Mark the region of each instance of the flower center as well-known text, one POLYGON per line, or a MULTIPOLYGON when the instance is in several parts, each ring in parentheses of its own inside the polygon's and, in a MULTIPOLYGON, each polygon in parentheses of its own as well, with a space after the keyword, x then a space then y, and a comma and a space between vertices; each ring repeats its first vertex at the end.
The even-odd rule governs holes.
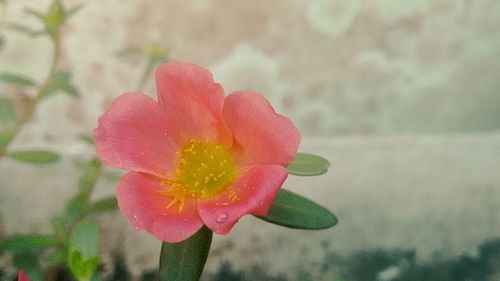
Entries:
POLYGON ((179 213, 183 209, 185 197, 198 198, 209 198, 214 196, 223 191, 237 176, 237 169, 229 151, 223 145, 192 139, 177 153, 178 159, 178 166, 175 172, 175 180, 164 179, 161 184, 168 184, 170 188, 160 191, 161 194, 174 197, 167 206, 168 209, 179 202, 179 213))

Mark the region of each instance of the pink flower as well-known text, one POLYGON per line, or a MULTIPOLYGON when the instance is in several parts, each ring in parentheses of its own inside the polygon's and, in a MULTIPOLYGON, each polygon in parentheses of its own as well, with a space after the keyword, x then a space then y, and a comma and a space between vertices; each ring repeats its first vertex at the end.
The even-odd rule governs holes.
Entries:
POLYGON ((112 167, 130 170, 120 181, 117 188, 117 197, 120 208, 136 229, 144 229, 160 240, 170 242, 179 242, 189 237, 205 225, 218 234, 227 234, 240 217, 246 214, 266 215, 278 191, 288 175, 286 168, 295 156, 300 140, 300 134, 291 121, 285 117, 276 113, 264 97, 253 92, 236 92, 226 97, 221 86, 213 81, 211 73, 202 67, 182 62, 171 62, 160 66, 156 72, 158 102, 141 93, 126 93, 116 98, 105 114, 99 120, 98 126, 94 132, 97 153, 103 162, 112 167))
POLYGON ((30 281, 28 277, 26 275, 23 269, 21 269, 20 271, 19 269, 18 276, 18 281, 30 281))

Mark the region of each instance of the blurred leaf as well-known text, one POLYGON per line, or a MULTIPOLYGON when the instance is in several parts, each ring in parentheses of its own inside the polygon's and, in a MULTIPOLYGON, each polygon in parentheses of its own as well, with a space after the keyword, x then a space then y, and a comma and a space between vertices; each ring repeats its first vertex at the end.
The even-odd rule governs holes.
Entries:
POLYGON ((70 18, 71 17, 80 11, 85 5, 85 3, 80 3, 68 9, 66 13, 66 18, 70 18))
POLYGON ((294 159, 288 167, 288 172, 291 174, 301 176, 314 176, 323 174, 327 172, 330 165, 329 161, 323 157, 307 153, 297 153, 294 159))
POLYGON ((80 194, 78 194, 72 198, 67 204, 65 210, 65 219, 64 221, 66 226, 70 225, 76 221, 79 217, 82 212, 85 208, 87 204, 88 200, 88 196, 80 194))
POLYGON ((0 36, 0 51, 2 51, 5 45, 5 39, 3 35, 1 33, 0 36))
POLYGON ((90 195, 93 189, 100 174, 101 168, 101 162, 95 157, 89 161, 88 168, 86 172, 80 179, 78 184, 79 188, 79 192, 84 195, 88 198, 90 195))
POLYGON ((45 24, 49 33, 49 34, 54 37, 59 35, 58 34, 60 28, 64 22, 65 20, 65 11, 62 3, 61 0, 54 0, 45 16, 45 24))
POLYGON ((57 245, 58 241, 55 237, 51 235, 33 234, 26 234, 22 235, 14 235, 9 237, 2 243, 1 247, 6 250, 14 252, 20 252, 36 250, 48 248, 52 247, 57 245))
POLYGON ((124 57, 132 55, 136 55, 143 54, 144 52, 142 48, 136 47, 129 47, 122 49, 118 51, 117 51, 116 55, 119 57, 124 57))
POLYGON ((94 157, 86 164, 86 170, 84 175, 79 179, 78 186, 78 194, 73 197, 69 202, 66 207, 65 211, 66 217, 66 224, 68 225, 74 222, 79 216, 83 210, 87 207, 89 198, 100 174, 101 168, 101 163, 98 159, 94 157))
POLYGON ((212 231, 205 226, 203 226, 198 232, 184 241, 177 243, 172 243, 162 242, 160 258, 159 281, 198 281, 204 268, 210 247, 213 235, 212 231))
POLYGON ((43 29, 35 30, 31 28, 21 24, 13 23, 8 23, 6 26, 7 29, 26 35, 32 37, 37 37, 43 35, 47 33, 47 30, 43 29))
POLYGON ((53 227, 55 237, 61 241, 62 241, 66 240, 65 223, 64 219, 61 217, 54 217, 51 221, 51 223, 53 227))
POLYGON ((335 215, 325 208, 312 201, 287 190, 281 189, 273 203, 266 217, 257 217, 268 222, 286 227, 293 228, 315 230, 330 228, 337 224, 337 219, 335 215))
POLYGON ((70 269, 77 279, 82 280, 89 280, 95 273, 97 269, 99 262, 99 256, 96 256, 85 259, 82 256, 81 252, 75 249, 71 249, 69 254, 68 261, 68 265, 70 269))
POLYGON ((78 135, 78 137, 82 140, 91 145, 94 145, 94 141, 92 136, 91 135, 83 134, 84 133, 78 135))
POLYGON ((0 97, 0 154, 4 153, 4 149, 12 140, 16 133, 16 113, 15 115, 14 107, 10 101, 6 98, 0 97))
POLYGON ((68 259, 68 264, 71 270, 76 277, 81 280, 88 280, 96 270, 99 262, 98 248, 99 234, 95 220, 89 219, 85 219, 76 226, 70 236, 70 241, 68 259))
POLYGON ((49 256, 48 261, 53 264, 60 264, 65 262, 66 260, 66 255, 64 251, 59 249, 56 252, 49 256))
POLYGON ((73 97, 79 97, 78 91, 71 81, 71 73, 63 71, 57 71, 54 75, 44 92, 41 93, 40 97, 42 98, 47 97, 54 94, 59 91, 63 92, 73 97))
POLYGON ((0 151, 2 151, 11 141, 15 135, 16 132, 14 128, 6 128, 4 131, 0 132, 0 151))
POLYGON ((115 210, 119 208, 118 207, 117 201, 115 195, 111 197, 105 198, 98 200, 89 206, 89 207, 87 211, 89 213, 98 213, 115 210))
POLYGON ((26 8, 22 11, 26 14, 34 17, 40 20, 44 21, 45 19, 45 15, 42 13, 32 8, 26 8))
POLYGON ((39 263, 38 258, 33 252, 28 250, 23 252, 17 252, 14 254, 14 258, 13 262, 15 266, 18 270, 23 269, 30 281, 43 281, 43 274, 42 269, 39 263))
POLYGON ((168 52, 168 48, 165 46, 158 43, 152 43, 148 44, 147 49, 147 53, 151 64, 156 65, 164 62, 167 60, 168 52))
MULTIPOLYGON (((16 124, 16 116, 13 105, 12 104, 8 99, 1 97, 0 98, 0 121, 3 123, 0 123, 1 124, 5 123, 5 127, 9 127, 16 124)), ((0 126, 1 129, 3 127, 1 126, 0 126)))
POLYGON ((5 72, 0 74, 0 81, 4 82, 4 83, 22 86, 34 87, 36 84, 33 80, 23 75, 14 73, 5 73, 5 72))
POLYGON ((8 152, 7 155, 8 157, 19 161, 31 163, 36 164, 48 164, 56 162, 60 159, 59 155, 53 152, 48 151, 36 150, 30 150, 28 151, 18 151, 8 152))
POLYGON ((78 250, 81 254, 82 258, 86 259, 91 257, 98 256, 98 249, 99 235, 97 225, 94 219, 87 218, 78 223, 73 230, 70 236, 70 247, 78 250))

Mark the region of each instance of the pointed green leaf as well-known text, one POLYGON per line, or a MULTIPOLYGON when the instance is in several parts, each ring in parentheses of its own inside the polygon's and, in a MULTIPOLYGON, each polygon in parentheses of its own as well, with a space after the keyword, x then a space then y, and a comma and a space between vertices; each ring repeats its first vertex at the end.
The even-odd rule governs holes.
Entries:
POLYGON ((109 197, 98 200, 89 206, 89 207, 87 211, 89 213, 100 213, 102 212, 116 210, 118 207, 117 201, 115 196, 111 196, 113 197, 109 197))
POLYGON ((159 281, 198 281, 202 272, 207 258, 211 243, 213 232, 204 225, 200 230, 188 239, 178 243, 171 243, 163 242, 161 250, 160 258, 159 281))
POLYGON ((4 83, 22 86, 27 86, 31 87, 36 86, 35 82, 31 79, 23 75, 15 73, 7 73, 5 72, 0 74, 0 81, 4 82, 4 83))
POLYGON ((59 155, 53 152, 48 151, 36 150, 31 150, 29 151, 18 151, 8 152, 7 155, 8 157, 19 161, 31 163, 36 164, 48 164, 56 162, 60 159, 59 155))
POLYGON ((49 9, 45 17, 45 24, 50 33, 53 35, 58 32, 59 29, 64 22, 65 20, 65 11, 62 2, 59 0, 54 0, 49 9))
POLYGON ((329 161, 323 157, 307 153, 297 153, 293 161, 288 167, 288 172, 291 174, 301 176, 314 176, 323 174, 327 172, 330 165, 329 161))
POLYGON ((34 234, 26 234, 24 235, 13 235, 8 238, 1 244, 1 248, 9 251, 18 252, 49 248, 57 245, 57 240, 54 236, 50 235, 34 234))
POLYGON ((281 189, 274 201, 266 217, 257 217, 268 222, 286 227, 293 228, 315 230, 330 228, 337 224, 337 219, 335 215, 325 208, 312 201, 287 190, 281 189))

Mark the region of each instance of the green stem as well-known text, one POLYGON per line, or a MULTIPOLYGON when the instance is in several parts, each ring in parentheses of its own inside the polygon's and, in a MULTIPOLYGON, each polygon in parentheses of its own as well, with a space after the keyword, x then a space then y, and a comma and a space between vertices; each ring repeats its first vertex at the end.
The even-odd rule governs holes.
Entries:
POLYGON ((154 61, 150 58, 149 58, 147 63, 146 66, 143 71, 140 79, 136 88, 138 92, 142 92, 143 91, 150 76, 153 70, 155 65, 154 61))
POLYGON ((212 240, 213 232, 204 225, 199 231, 187 239, 178 243, 170 243, 164 242, 162 243, 159 266, 159 281, 198 281, 201 275, 208 256, 212 240))
POLYGON ((37 92, 35 98, 30 98, 27 107, 25 114, 20 118, 18 120, 13 130, 12 136, 7 144, 3 150, 4 151, 0 151, 0 159, 7 154, 7 148, 17 136, 23 126, 31 120, 39 102, 46 92, 50 86, 50 84, 53 79, 56 72, 58 63, 60 58, 61 50, 61 42, 59 32, 56 32, 54 36, 51 36, 52 41, 54 46, 53 51, 53 56, 48 75, 44 82, 37 88, 37 92))

